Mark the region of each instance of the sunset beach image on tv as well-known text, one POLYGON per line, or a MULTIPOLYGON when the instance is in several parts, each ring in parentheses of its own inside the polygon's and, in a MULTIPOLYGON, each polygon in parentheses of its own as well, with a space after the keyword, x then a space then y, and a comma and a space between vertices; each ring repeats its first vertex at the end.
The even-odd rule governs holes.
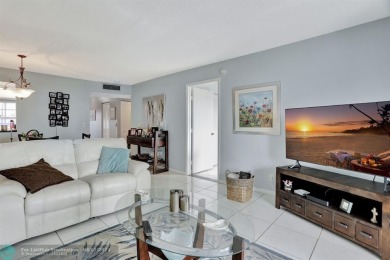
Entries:
POLYGON ((323 165, 328 165, 361 172, 390 177, 390 101, 377 102, 301 108, 285 109, 285 116, 286 138, 286 157, 289 159, 323 165))

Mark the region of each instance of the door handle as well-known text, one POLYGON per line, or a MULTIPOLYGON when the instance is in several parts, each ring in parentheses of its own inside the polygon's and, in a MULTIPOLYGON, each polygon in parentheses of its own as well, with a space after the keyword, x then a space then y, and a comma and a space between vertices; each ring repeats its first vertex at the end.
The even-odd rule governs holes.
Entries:
POLYGON ((211 133, 211 135, 214 135, 216 133, 211 133))
POLYGON ((363 231, 360 231, 360 234, 369 239, 372 239, 373 238, 372 235, 369 234, 363 231))
POLYGON ((349 226, 341 222, 338 222, 338 225, 342 227, 347 229, 348 227, 349 226))

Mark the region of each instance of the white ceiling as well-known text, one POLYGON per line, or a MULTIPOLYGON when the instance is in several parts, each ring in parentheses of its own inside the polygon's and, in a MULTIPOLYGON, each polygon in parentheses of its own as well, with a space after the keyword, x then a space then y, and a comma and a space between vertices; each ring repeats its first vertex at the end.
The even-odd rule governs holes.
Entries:
POLYGON ((16 69, 21 64, 17 54, 24 54, 28 56, 24 63, 27 71, 119 84, 133 84, 176 72, 272 48, 390 16, 390 0, 65 0, 0 0, 0 67, 16 69))

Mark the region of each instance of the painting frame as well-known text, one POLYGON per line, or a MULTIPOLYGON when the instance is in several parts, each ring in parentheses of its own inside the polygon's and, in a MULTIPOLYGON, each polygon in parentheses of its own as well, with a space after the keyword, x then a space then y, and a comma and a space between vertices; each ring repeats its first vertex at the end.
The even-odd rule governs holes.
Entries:
POLYGON ((240 87, 236 87, 232 89, 233 107, 233 134, 254 134, 277 135, 281 135, 280 124, 280 107, 281 83, 278 81, 272 82, 240 87))
POLYGON ((151 96, 143 98, 144 116, 144 118, 146 121, 147 128, 154 127, 158 127, 162 128, 166 127, 165 117, 165 113, 166 99, 165 94, 158 94, 160 95, 151 96))

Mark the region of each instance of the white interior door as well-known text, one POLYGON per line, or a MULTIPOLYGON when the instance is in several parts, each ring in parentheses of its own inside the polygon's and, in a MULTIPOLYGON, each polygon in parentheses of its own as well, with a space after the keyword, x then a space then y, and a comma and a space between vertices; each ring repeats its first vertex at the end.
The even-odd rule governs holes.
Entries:
POLYGON ((128 130, 130 130, 131 126, 131 102, 129 101, 120 101, 120 108, 121 106, 120 113, 120 118, 121 116, 120 123, 120 137, 125 138, 128 134, 128 130))
POLYGON ((110 104, 108 103, 103 103, 102 106, 102 126, 103 138, 109 138, 110 136, 110 104))
POLYGON ((213 93, 209 91, 194 87, 192 89, 192 161, 192 173, 195 173, 208 170, 213 168, 213 164, 214 158, 213 153, 213 149, 209 149, 213 144, 213 135, 216 135, 213 131, 214 125, 213 121, 214 115, 212 112, 214 109, 214 100, 213 93))

